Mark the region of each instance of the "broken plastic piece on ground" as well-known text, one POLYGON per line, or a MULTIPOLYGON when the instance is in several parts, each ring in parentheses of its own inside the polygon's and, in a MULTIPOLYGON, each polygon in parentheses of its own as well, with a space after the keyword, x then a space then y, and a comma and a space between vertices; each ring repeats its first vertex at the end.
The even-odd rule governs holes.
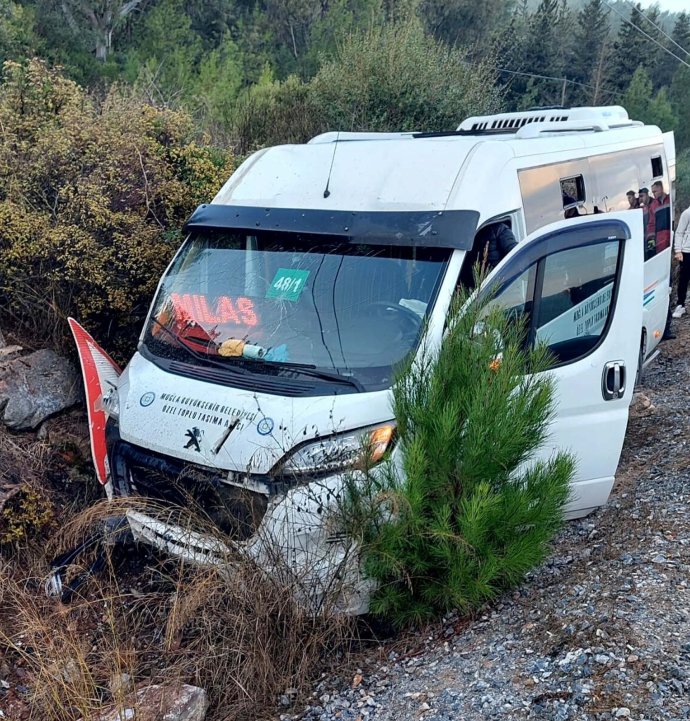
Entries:
POLYGON ((111 545, 125 541, 130 535, 129 525, 125 516, 107 518, 102 529, 97 533, 90 536, 78 545, 53 559, 50 564, 53 570, 44 582, 44 591, 48 597, 55 597, 59 596, 62 603, 68 603, 79 588, 91 577, 104 568, 106 558, 105 550, 100 550, 94 560, 80 573, 65 584, 64 577, 67 568, 74 563, 83 553, 105 542, 111 545))

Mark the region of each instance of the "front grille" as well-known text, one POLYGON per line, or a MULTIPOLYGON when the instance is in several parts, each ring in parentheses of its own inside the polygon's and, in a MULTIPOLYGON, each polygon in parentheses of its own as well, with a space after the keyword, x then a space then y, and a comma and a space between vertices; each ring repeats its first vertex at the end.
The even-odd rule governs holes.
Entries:
POLYGON ((202 518, 206 519, 235 541, 245 541, 256 532, 267 510, 268 500, 266 495, 226 483, 222 477, 211 470, 165 457, 121 441, 116 449, 117 461, 112 465, 127 476, 119 482, 129 492, 159 502, 189 509, 202 518))

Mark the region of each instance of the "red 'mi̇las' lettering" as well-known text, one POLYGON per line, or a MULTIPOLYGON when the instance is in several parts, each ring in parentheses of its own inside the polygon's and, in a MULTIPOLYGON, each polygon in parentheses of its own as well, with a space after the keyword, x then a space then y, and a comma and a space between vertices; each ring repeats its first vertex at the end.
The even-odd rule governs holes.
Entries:
POLYGON ((257 325, 258 320, 254 310, 254 305, 251 299, 244 297, 239 297, 237 300, 237 305, 245 325, 253 327, 257 325))
POLYGON ((209 305, 208 297, 201 294, 184 294, 172 293, 171 298, 178 317, 189 317, 199 324, 206 327, 226 324, 243 325, 253 327, 257 325, 258 321, 253 302, 249 297, 239 297, 234 300, 228 296, 221 296, 217 299, 214 311, 209 305))
POLYGON ((231 298, 222 295, 217 302, 217 311, 220 318, 222 318, 221 323, 233 323, 237 325, 242 324, 237 313, 231 298))

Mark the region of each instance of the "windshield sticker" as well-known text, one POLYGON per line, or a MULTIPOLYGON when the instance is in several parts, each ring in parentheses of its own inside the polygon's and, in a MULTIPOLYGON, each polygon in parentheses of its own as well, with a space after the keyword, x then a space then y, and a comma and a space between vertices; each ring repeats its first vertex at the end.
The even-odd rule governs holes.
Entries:
POLYGON ((258 422, 257 427, 257 431, 260 435, 264 436, 269 435, 273 431, 274 427, 274 422, 272 418, 268 417, 264 417, 258 422))
POLYGON ((215 303, 210 303, 208 298, 201 294, 186 294, 172 293, 171 297, 178 320, 192 319, 197 323, 206 327, 217 325, 233 324, 253 327, 257 325, 258 320, 253 301, 246 297, 237 297, 221 296, 216 299, 215 303))
POLYGON ((266 298, 279 299, 293 301, 297 301, 305 287, 310 271, 306 270, 296 269, 278 268, 271 284, 266 293, 266 298))
POLYGON ((538 341, 551 344, 583 336, 597 336, 601 334, 608 318, 613 292, 613 283, 609 283, 594 294, 573 307, 568 309, 555 318, 538 329, 536 335, 538 341))

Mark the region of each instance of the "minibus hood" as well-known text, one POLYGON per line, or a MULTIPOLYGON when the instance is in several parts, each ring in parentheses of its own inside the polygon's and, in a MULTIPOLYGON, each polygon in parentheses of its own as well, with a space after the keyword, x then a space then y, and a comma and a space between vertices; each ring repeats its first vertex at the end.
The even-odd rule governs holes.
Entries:
POLYGON ((357 392, 332 395, 289 398, 282 396, 243 390, 170 373, 136 353, 121 377, 119 385, 119 435, 122 440, 144 449, 208 467, 246 474, 268 474, 296 447, 317 439, 386 422, 393 417, 389 390, 361 393, 357 392))

